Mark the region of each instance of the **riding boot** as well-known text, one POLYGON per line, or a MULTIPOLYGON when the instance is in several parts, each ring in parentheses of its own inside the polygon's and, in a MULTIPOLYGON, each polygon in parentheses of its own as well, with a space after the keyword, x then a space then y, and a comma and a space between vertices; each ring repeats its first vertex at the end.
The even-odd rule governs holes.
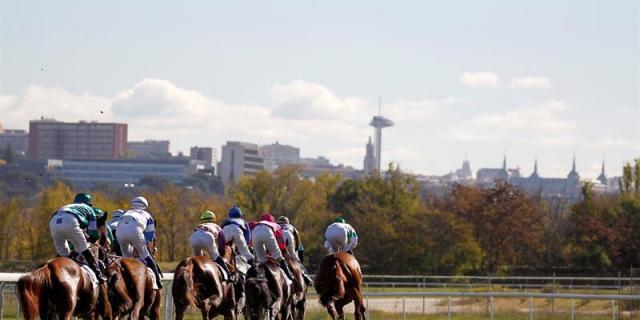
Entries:
POLYGON ((155 262, 151 256, 147 256, 144 260, 145 264, 153 271, 156 279, 156 281, 158 288, 162 289, 163 288, 160 276, 160 273, 157 266, 155 262))
POLYGON ((107 279, 101 266, 95 258, 91 251, 88 249, 84 251, 83 250, 82 254, 91 270, 94 272, 99 282, 99 283, 103 283, 107 281, 107 279))
POLYGON ((280 260, 279 265, 286 275, 290 280, 295 281, 295 278, 288 265, 284 259, 282 260, 280 260))
POLYGON ((226 280, 229 282, 233 282, 232 275, 227 266, 226 263, 221 256, 218 256, 214 261, 219 265, 220 265, 226 274, 227 275, 226 280))

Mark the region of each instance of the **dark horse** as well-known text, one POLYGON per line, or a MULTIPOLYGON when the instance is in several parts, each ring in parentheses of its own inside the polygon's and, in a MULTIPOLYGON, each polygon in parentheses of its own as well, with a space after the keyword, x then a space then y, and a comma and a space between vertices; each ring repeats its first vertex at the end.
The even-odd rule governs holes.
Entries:
MULTIPOLYGON (((30 320, 41 318, 46 319, 54 317, 67 320, 72 319, 72 315, 88 319, 97 319, 98 315, 105 319, 112 319, 111 307, 107 297, 108 291, 106 283, 95 285, 92 281, 92 276, 75 261, 65 257, 59 257, 48 261, 30 273, 20 277, 17 283, 17 291, 20 304, 25 319, 30 320)), ((104 257, 100 245, 91 242, 90 247, 95 257, 104 257)), ((106 213, 98 222, 99 228, 104 228, 106 213)))
POLYGON ((137 259, 115 257, 106 269, 110 291, 109 298, 111 304, 114 319, 127 316, 132 320, 143 319, 145 315, 154 320, 159 319, 160 315, 160 305, 162 298, 162 289, 154 288, 155 282, 155 275, 147 269, 146 265, 137 259))
POLYGON ((354 300, 355 308, 355 319, 366 319, 365 307, 361 291, 362 275, 359 264, 353 255, 345 252, 340 252, 335 254, 331 254, 323 258, 318 269, 314 283, 315 289, 319 296, 320 304, 327 308, 327 310, 332 319, 344 319, 344 314, 343 307, 354 300))
POLYGON ((245 319, 252 320, 261 320, 265 319, 272 320, 276 319, 285 320, 290 319, 291 311, 292 293, 293 289, 291 284, 287 282, 286 276, 279 266, 272 261, 266 263, 254 266, 247 271, 245 283, 245 290, 246 300, 244 310, 245 319))
POLYGON ((305 315, 307 285, 304 280, 303 269, 303 265, 297 260, 291 259, 287 257, 287 261, 293 274, 300 286, 294 286, 292 295, 291 308, 292 318, 295 320, 303 320, 305 315))
MULTIPOLYGON (((178 265, 174 273, 174 278, 172 286, 172 292, 175 308, 176 320, 182 320, 187 307, 192 306, 199 308, 203 319, 205 320, 212 319, 218 315, 223 315, 225 319, 236 319, 236 297, 235 288, 238 283, 225 282, 221 268, 211 258, 204 256, 194 256, 182 260, 178 265)), ((225 261, 232 264, 231 267, 235 270, 235 259, 232 248, 226 245, 221 253, 225 261)), ((237 282, 239 278, 235 278, 237 282)))

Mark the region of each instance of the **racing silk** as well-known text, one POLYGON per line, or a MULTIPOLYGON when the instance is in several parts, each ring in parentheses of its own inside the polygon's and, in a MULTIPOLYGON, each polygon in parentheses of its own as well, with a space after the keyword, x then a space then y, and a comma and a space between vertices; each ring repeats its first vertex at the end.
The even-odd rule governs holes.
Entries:
POLYGON ((140 209, 130 210, 125 213, 121 218, 129 217, 133 218, 136 222, 139 228, 143 230, 144 237, 146 242, 150 242, 153 241, 155 234, 155 222, 151 215, 147 211, 140 209))
POLYGON ((223 248, 226 244, 226 240, 223 232, 221 227, 214 223, 210 222, 211 223, 203 223, 197 226, 194 230, 195 231, 199 231, 199 230, 207 232, 212 234, 216 240, 218 248, 223 248))
POLYGON ((64 212, 71 214, 78 220, 79 225, 81 229, 86 229, 88 234, 90 238, 94 240, 99 238, 99 234, 97 229, 96 212, 92 207, 86 204, 82 203, 73 203, 65 206, 59 209, 55 214, 59 213, 64 212))
POLYGON ((268 221, 267 221, 262 220, 258 222, 256 226, 261 225, 265 225, 269 227, 270 227, 274 234, 278 243, 280 250, 285 251, 286 249, 286 245, 284 242, 283 237, 283 233, 281 227, 277 223, 268 221))
POLYGON ((358 238, 357 234, 355 230, 351 225, 346 223, 341 223, 337 222, 332 224, 337 225, 347 230, 347 238, 350 242, 355 238, 357 243, 357 238, 358 238))
POLYGON ((251 242, 251 232, 248 225, 243 219, 239 218, 227 218, 221 223, 221 227, 223 228, 228 225, 235 225, 239 227, 242 231, 246 242, 249 243, 251 242))
POLYGON ((281 224, 280 226, 284 231, 288 231, 292 233, 295 241, 294 246, 296 249, 300 249, 300 247, 302 247, 301 239, 300 238, 299 233, 295 227, 293 225, 289 224, 281 224))
POLYGON ((117 228, 119 221, 121 221, 122 217, 120 216, 121 217, 116 217, 111 219, 107 224, 112 231, 115 232, 117 228))

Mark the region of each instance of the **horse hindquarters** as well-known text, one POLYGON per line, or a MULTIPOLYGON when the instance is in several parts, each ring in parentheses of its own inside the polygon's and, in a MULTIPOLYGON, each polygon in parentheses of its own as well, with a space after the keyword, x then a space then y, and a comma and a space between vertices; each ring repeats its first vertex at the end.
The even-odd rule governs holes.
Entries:
MULTIPOLYGON (((41 301, 46 303, 47 297, 46 289, 45 287, 46 283, 42 280, 42 276, 37 277, 32 274, 28 274, 19 278, 19 279, 16 285, 21 310, 26 320, 37 320, 42 312, 45 318, 48 311, 46 307, 41 307, 41 301)), ((37 269, 34 273, 39 271, 37 269)))

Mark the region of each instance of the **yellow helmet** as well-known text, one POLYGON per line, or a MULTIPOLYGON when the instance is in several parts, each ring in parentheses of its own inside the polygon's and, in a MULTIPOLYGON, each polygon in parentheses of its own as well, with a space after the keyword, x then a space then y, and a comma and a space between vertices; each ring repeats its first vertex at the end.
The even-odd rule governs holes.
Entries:
POLYGON ((214 213, 210 211, 207 210, 207 211, 202 212, 200 216, 200 221, 203 222, 214 222, 216 219, 216 217, 214 213))

